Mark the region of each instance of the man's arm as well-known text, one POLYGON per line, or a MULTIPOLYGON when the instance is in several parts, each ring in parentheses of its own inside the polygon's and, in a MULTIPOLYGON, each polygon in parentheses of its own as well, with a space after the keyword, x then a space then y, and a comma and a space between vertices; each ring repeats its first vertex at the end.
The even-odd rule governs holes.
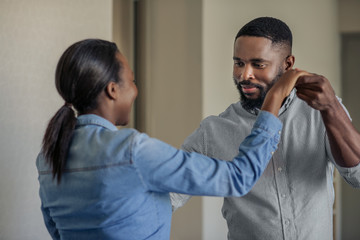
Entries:
POLYGON ((352 167, 357 166, 360 162, 360 135, 351 122, 345 111, 336 97, 333 89, 328 79, 322 76, 313 74, 315 75, 301 76, 296 83, 297 93, 298 97, 306 102, 311 107, 320 111, 328 136, 332 154, 336 163, 342 167, 352 167))

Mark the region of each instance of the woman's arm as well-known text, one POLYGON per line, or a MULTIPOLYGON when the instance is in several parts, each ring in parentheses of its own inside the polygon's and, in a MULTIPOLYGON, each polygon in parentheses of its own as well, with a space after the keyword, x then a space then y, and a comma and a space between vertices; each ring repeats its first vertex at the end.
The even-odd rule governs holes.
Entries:
POLYGON ((167 144, 156 139, 150 138, 146 134, 141 134, 135 137, 133 148, 133 162, 138 171, 146 189, 158 192, 174 192, 195 195, 226 196, 241 196, 246 194, 253 186, 261 175, 277 146, 280 136, 280 131, 282 127, 282 123, 273 115, 263 110, 259 115, 249 136, 240 145, 238 155, 231 161, 223 161, 208 157, 195 152, 186 152, 175 148, 167 144))
POLYGON ((274 85, 268 92, 266 95, 264 102, 261 109, 265 111, 267 111, 277 116, 282 104, 284 100, 290 93, 294 87, 297 81, 300 76, 310 75, 310 74, 304 71, 296 69, 293 69, 286 71, 274 85))

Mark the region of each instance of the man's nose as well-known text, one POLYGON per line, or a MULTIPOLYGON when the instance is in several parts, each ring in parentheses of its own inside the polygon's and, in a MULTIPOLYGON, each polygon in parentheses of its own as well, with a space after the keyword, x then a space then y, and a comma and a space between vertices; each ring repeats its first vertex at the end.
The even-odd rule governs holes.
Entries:
POLYGON ((247 80, 254 79, 254 75, 253 70, 251 66, 252 65, 245 65, 243 69, 242 68, 241 80, 247 80))

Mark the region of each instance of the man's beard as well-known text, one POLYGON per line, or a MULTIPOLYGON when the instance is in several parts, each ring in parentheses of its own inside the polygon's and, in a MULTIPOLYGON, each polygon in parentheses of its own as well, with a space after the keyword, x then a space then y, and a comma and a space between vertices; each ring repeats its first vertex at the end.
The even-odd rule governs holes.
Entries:
POLYGON ((272 86, 277 82, 283 73, 283 72, 280 68, 278 72, 278 73, 274 79, 265 87, 260 85, 251 83, 249 80, 244 80, 240 82, 237 83, 236 79, 234 78, 235 85, 236 85, 241 97, 241 104, 243 108, 249 111, 257 109, 261 109, 267 93, 272 86), (260 90, 260 94, 258 98, 254 99, 250 99, 246 97, 246 95, 242 90, 242 85, 250 86, 258 88, 260 90))

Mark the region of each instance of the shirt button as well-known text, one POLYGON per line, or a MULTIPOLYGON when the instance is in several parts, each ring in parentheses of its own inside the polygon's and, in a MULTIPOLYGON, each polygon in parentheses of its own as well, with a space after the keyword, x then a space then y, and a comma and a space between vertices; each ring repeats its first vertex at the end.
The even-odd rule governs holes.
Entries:
POLYGON ((282 194, 281 197, 284 198, 287 196, 284 194, 282 194))
POLYGON ((286 224, 284 225, 287 225, 289 224, 289 221, 287 220, 286 219, 284 223, 286 224))
POLYGON ((278 133, 280 136, 281 132, 281 131, 279 131, 278 133))
POLYGON ((282 172, 283 169, 280 167, 277 169, 279 172, 282 172))
POLYGON ((275 154, 273 153, 275 152, 271 152, 271 155, 275 154))

